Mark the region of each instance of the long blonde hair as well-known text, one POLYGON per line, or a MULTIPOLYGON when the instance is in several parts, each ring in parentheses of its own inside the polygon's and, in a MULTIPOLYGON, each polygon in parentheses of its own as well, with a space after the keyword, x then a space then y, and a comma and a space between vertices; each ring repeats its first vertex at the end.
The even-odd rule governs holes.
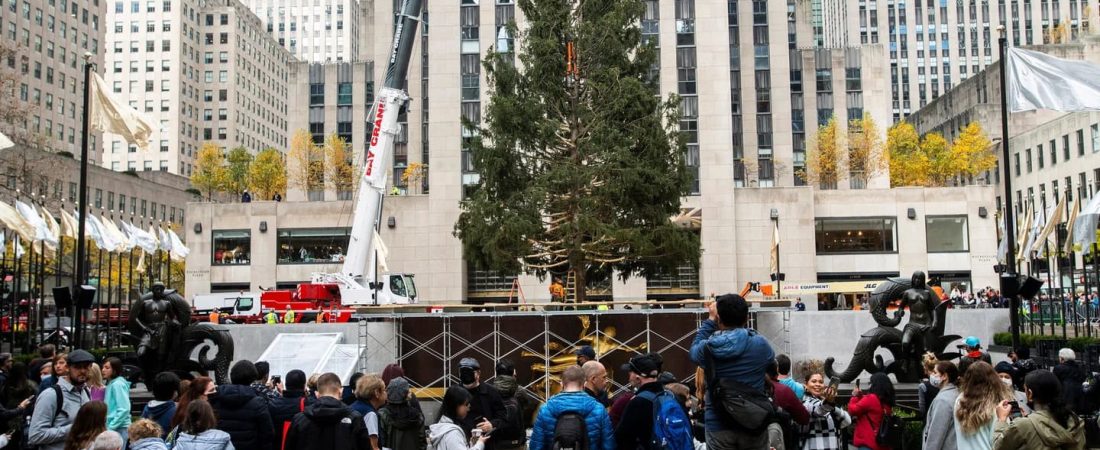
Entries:
POLYGON ((964 433, 969 434, 973 433, 993 420, 996 409, 1002 400, 1010 398, 1012 394, 1008 387, 1001 381, 991 365, 983 361, 972 363, 961 377, 959 388, 960 393, 955 411, 955 418, 964 433))
POLYGON ((94 388, 102 388, 105 386, 103 377, 102 372, 100 366, 96 363, 92 363, 88 370, 86 383, 89 387, 94 388))

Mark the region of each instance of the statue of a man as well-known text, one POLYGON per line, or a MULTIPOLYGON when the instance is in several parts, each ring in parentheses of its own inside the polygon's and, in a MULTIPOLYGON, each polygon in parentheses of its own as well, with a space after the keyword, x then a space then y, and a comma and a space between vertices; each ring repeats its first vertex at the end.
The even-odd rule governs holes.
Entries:
POLYGON ((164 363, 179 337, 182 327, 190 322, 190 308, 182 298, 173 290, 169 290, 159 281, 153 284, 150 293, 145 294, 139 302, 135 303, 130 312, 130 331, 140 338, 137 348, 137 356, 141 359, 152 359, 158 363, 164 363))
POLYGON ((902 343, 902 349, 906 354, 919 356, 929 348, 936 336, 929 336, 937 324, 935 312, 938 302, 934 294, 927 286, 925 273, 921 271, 915 271, 911 278, 911 287, 902 294, 901 303, 895 314, 895 318, 899 319, 905 315, 905 307, 909 307, 910 319, 903 330, 902 343))

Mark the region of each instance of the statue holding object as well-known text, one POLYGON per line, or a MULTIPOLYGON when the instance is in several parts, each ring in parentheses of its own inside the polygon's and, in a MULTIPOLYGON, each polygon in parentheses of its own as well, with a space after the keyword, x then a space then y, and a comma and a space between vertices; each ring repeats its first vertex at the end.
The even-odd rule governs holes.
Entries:
POLYGON ((203 323, 191 324, 191 306, 174 290, 168 289, 159 281, 153 284, 150 292, 146 293, 131 307, 128 325, 129 337, 136 347, 137 364, 142 371, 142 379, 148 383, 156 373, 167 371, 189 373, 195 372, 206 375, 213 370, 215 380, 219 385, 228 382, 229 365, 233 357, 233 339, 226 328, 215 324, 203 323), (208 358, 211 350, 216 352, 214 359, 208 358), (197 349, 197 359, 191 358, 197 349))
POLYGON ((842 373, 836 373, 833 368, 834 358, 830 357, 825 360, 825 372, 831 378, 837 378, 842 382, 850 382, 859 376, 863 371, 893 373, 899 382, 919 382, 923 375, 921 359, 924 352, 932 352, 941 360, 957 358, 958 353, 944 353, 945 346, 961 337, 956 335, 944 335, 944 331, 947 303, 942 301, 927 285, 925 272, 916 271, 909 280, 901 278, 891 278, 877 286, 869 300, 869 309, 878 326, 862 334, 849 365, 842 373), (882 357, 874 355, 878 348, 885 348, 891 352, 894 361, 884 362, 882 357), (892 318, 887 315, 887 308, 893 301, 900 301, 892 318), (908 306, 910 318, 902 330, 897 328, 905 314, 908 306))

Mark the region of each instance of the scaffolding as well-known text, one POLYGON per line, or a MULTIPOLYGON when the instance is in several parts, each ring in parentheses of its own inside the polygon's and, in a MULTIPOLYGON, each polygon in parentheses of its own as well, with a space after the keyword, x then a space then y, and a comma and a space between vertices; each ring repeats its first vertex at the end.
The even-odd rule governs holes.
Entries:
MULTIPOLYGON (((695 383, 695 365, 689 360, 690 347, 700 322, 706 318, 708 312, 700 308, 617 310, 412 313, 359 314, 359 369, 373 371, 392 362, 402 365, 409 380, 422 398, 439 397, 447 386, 458 384, 457 364, 461 358, 472 357, 480 362, 483 382, 491 380, 496 362, 507 359, 515 365, 522 386, 537 396, 547 398, 559 389, 557 382, 562 371, 575 364, 575 351, 583 346, 592 346, 598 358, 608 370, 612 393, 624 389, 628 378, 621 368, 632 356, 655 351, 664 357, 664 370, 671 372, 680 383, 695 383)), ((781 333, 789 334, 790 310, 782 309, 781 333)), ((750 327, 755 327, 760 309, 754 309, 750 314, 750 327)), ((789 337, 783 336, 783 347, 790 349, 789 337)))

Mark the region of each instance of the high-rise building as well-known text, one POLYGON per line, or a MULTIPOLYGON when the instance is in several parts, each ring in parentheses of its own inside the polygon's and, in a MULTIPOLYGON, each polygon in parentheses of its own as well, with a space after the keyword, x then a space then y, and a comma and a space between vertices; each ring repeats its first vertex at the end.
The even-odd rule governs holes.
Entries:
MULTIPOLYGON (((1057 204, 1060 199, 1090 198, 1100 190, 1100 113, 1092 112, 1065 113, 1047 110, 1037 110, 1009 114, 1009 161, 1004 161, 999 145, 996 152, 997 166, 981 176, 979 181, 996 186, 996 203, 999 210, 1007 203, 1004 194, 1004 166, 1008 166, 1012 182, 1011 199, 1014 213, 1021 216, 1028 207, 1037 212, 1057 204)), ((1001 64, 997 61, 910 116, 910 121, 920 134, 933 132, 942 133, 950 142, 970 122, 978 123, 994 142, 1002 141, 1000 72, 1001 64)), ((1100 38, 1091 36, 1068 44, 1034 46, 1029 48, 1061 58, 1088 61, 1100 64, 1100 38)))
MULTIPOLYGON (((894 121, 902 119, 998 59, 998 26, 1005 26, 1009 45, 1020 46, 1067 42, 1086 34, 1094 34, 1100 31, 1098 8, 1085 0, 952 0, 883 1, 879 0, 844 0, 844 9, 825 9, 838 17, 828 22, 841 24, 847 31, 847 43, 882 43, 887 45, 891 86, 891 108, 894 121)), ((813 0, 813 3, 830 3, 835 0, 813 0)))
MULTIPOLYGON (((288 134, 292 135, 300 130, 308 130, 314 143, 320 145, 333 133, 345 141, 352 156, 361 159, 369 145, 369 135, 371 128, 367 117, 373 105, 376 92, 371 62, 344 62, 323 64, 300 62, 291 65, 292 81, 290 85, 289 122, 288 134)), ((286 197, 287 201, 306 200, 349 200, 354 192, 338 190, 330 181, 324 191, 306 192, 294 189, 288 190, 286 197)), ((405 166, 393 167, 393 173, 399 178, 405 166)), ((407 133, 403 133, 397 137, 399 142, 407 141, 407 133)), ((297 163, 291 159, 288 164, 297 163)))
POLYGON ((149 151, 142 151, 116 137, 108 136, 103 145, 103 165, 114 170, 161 170, 184 175, 191 175, 195 156, 203 143, 211 142, 227 148, 244 147, 254 152, 267 148, 287 149, 288 84, 293 57, 267 34, 258 18, 237 0, 220 0, 172 2, 149 1, 145 3, 115 0, 108 11, 108 48, 106 79, 117 97, 159 121, 160 130, 154 136, 149 151))
POLYGON ((333 62, 358 60, 360 40, 360 2, 356 0, 294 0, 290 2, 266 0, 247 0, 247 4, 264 23, 267 32, 299 59, 310 62, 333 62))
MULTIPOLYGON (((88 53, 98 73, 103 73, 106 0, 6 0, 0 10, 0 46, 14 51, 10 58, 1 62, 4 77, 12 80, 15 92, 2 95, 16 95, 20 111, 24 111, 24 117, 14 123, 0 123, 0 131, 19 141, 40 145, 56 151, 66 151, 80 155, 83 111, 84 57, 88 53)), ((89 160, 98 161, 98 133, 94 133, 89 142, 89 160)))

